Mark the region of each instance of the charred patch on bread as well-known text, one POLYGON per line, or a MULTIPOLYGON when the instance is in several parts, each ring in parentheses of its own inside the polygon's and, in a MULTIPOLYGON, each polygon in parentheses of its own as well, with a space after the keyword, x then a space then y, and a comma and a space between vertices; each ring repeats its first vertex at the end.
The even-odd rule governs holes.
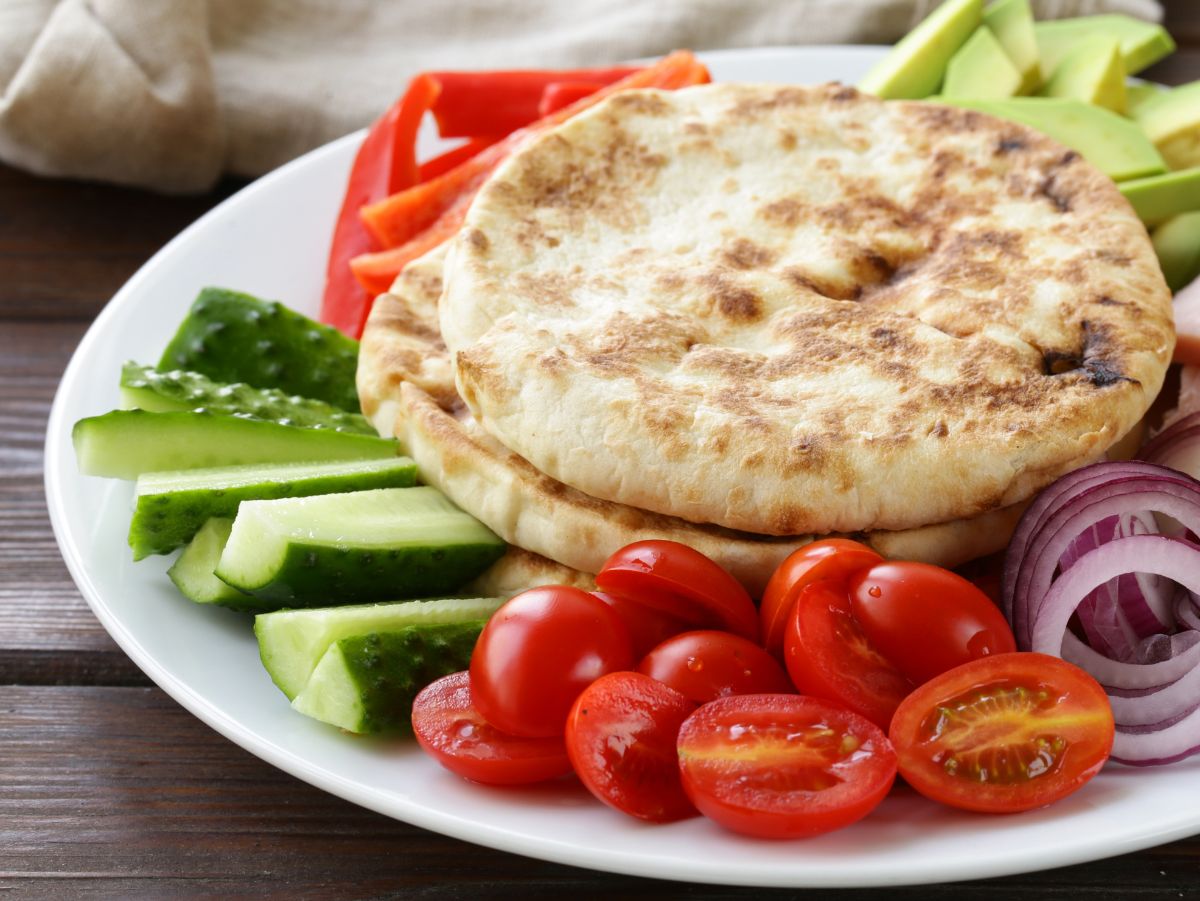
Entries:
POLYGON ((827 298, 835 300, 856 300, 862 295, 862 285, 853 283, 848 280, 835 281, 815 274, 795 266, 783 269, 783 276, 793 285, 827 298))
POLYGON ((761 246, 746 238, 738 238, 721 249, 721 257, 723 261, 734 268, 741 270, 757 269, 771 265, 777 257, 776 253, 768 248, 761 246))
POLYGON ((1091 384, 1096 387, 1101 388, 1120 383, 1128 383, 1139 384, 1138 380, 1125 374, 1118 359, 1120 342, 1114 340, 1111 324, 1083 320, 1081 326, 1083 333, 1082 365, 1091 384))
POLYGON ((1028 145, 1023 138, 1015 136, 1005 136, 1000 139, 996 145, 995 154, 1000 156, 1027 149, 1028 145))
POLYGON ((763 301, 756 292, 744 286, 739 285, 723 273, 717 271, 704 274, 700 280, 709 293, 709 298, 715 308, 726 318, 739 323, 749 323, 757 321, 763 317, 763 301))
POLYGON ((466 240, 473 249, 481 254, 486 253, 490 246, 490 242, 486 234, 478 228, 471 228, 466 235, 466 240))

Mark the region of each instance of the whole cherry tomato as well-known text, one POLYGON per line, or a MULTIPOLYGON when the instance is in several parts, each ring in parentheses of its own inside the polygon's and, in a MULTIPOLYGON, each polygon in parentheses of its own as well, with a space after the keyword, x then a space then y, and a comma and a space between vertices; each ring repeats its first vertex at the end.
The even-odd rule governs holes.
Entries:
POLYGON ((780 663, 761 647, 739 636, 719 631, 691 631, 673 636, 655 647, 639 664, 638 671, 670 686, 700 705, 720 697, 736 694, 785 693, 793 691, 792 684, 780 663))
POLYGON ((676 542, 664 540, 644 540, 622 547, 606 561, 596 579, 598 589, 644 604, 685 622, 692 628, 717 628, 757 641, 759 628, 757 611, 751 598, 741 584, 718 564, 696 550, 676 542))
POLYGON ((656 608, 622 596, 593 590, 593 595, 603 601, 615 610, 629 629, 633 646, 634 658, 639 659, 664 640, 691 628, 685 621, 669 615, 656 608))
POLYGON ((567 586, 544 586, 525 591, 509 600, 492 616, 480 634, 469 665, 471 692, 476 709, 498 730, 515 736, 540 737, 561 735, 568 712, 579 693, 600 676, 613 671, 630 669, 634 663, 630 635, 619 615, 607 604, 585 591, 567 586))
POLYGON ((925 563, 887 561, 851 576, 848 584, 851 612, 872 646, 917 685, 957 666, 986 655, 1015 652, 1017 646, 1012 632, 1000 609, 973 583, 951 571, 925 563))

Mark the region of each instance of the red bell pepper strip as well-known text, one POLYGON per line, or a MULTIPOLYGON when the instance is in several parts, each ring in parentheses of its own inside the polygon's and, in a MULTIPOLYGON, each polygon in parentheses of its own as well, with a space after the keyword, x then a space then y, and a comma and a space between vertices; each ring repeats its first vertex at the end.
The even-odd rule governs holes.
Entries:
POLYGON ((441 137, 475 137, 483 135, 506 135, 537 120, 541 115, 539 108, 546 86, 556 82, 588 82, 600 87, 621 80, 638 71, 637 67, 610 67, 594 69, 564 70, 525 70, 469 72, 434 72, 428 74, 441 85, 441 95, 432 110, 441 137))
POLYGON ((708 82, 711 76, 689 51, 676 51, 658 62, 546 116, 489 147, 458 167, 430 181, 405 190, 362 208, 361 216, 368 230, 384 248, 394 248, 407 244, 444 217, 454 218, 453 227, 440 229, 451 234, 461 222, 470 200, 493 170, 531 136, 561 123, 618 91, 635 88, 651 88, 674 89, 708 82), (466 203, 460 202, 465 195, 466 203))
POLYGON ((433 179, 455 168, 502 138, 502 137, 484 137, 474 138, 424 163, 420 164, 418 181, 422 183, 433 179))
POLYGON ((542 117, 572 104, 593 93, 604 86, 600 83, 587 81, 562 81, 547 84, 538 103, 538 118, 542 117))
POLYGON ((417 184, 419 175, 415 155, 416 134, 425 113, 438 97, 438 83, 425 76, 416 76, 406 92, 370 129, 355 158, 341 210, 334 229, 321 308, 321 320, 354 337, 360 335, 371 299, 354 277, 350 267, 350 260, 376 248, 359 215, 360 207, 417 184))

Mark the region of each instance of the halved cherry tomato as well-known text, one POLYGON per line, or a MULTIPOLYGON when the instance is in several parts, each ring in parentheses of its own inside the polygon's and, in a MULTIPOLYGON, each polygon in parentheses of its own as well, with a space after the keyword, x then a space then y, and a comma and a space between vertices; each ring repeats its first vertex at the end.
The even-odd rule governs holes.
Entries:
POLYGON ((635 659, 640 659, 656 646, 672 636, 687 631, 690 627, 687 623, 652 607, 624 597, 594 590, 591 594, 603 601, 615 610, 629 629, 635 659))
POLYGON ((654 822, 669 822, 696 814, 682 788, 676 752, 676 738, 681 725, 696 706, 669 686, 636 672, 617 672, 601 677, 580 694, 569 715, 566 727, 567 752, 578 776, 591 793, 611 807, 632 816, 654 822))
POLYGON ((497 729, 516 736, 537 737, 560 735, 573 702, 584 688, 605 673, 632 668, 633 656, 629 631, 613 608, 583 590, 566 586, 542 586, 517 594, 494 613, 480 634, 470 662, 471 691, 476 709, 497 729))
POLYGON ((885 734, 868 720, 838 705, 814 698, 794 695, 747 695, 723 698, 704 705, 684 721, 678 737, 679 763, 685 792, 700 811, 732 831, 767 838, 796 838, 813 836, 849 825, 867 815, 886 796, 896 776, 896 756, 885 734))
POLYGON ((946 569, 925 563, 887 561, 851 576, 848 582, 851 612, 872 646, 914 683, 918 685, 952 668, 986 655, 1016 652, 1015 638, 1000 609, 981 591, 968 580, 946 569))
POLYGON ((866 717, 881 728, 886 729, 896 708, 912 689, 912 683, 871 644, 853 617, 844 581, 823 581, 806 585, 801 591, 793 607, 785 639, 785 656, 788 672, 797 689, 804 694, 835 701, 866 717))
POLYGON ((794 691, 790 681, 779 662, 759 646, 739 636, 719 631, 692 631, 672 636, 650 651, 638 666, 638 671, 672 687, 696 703, 702 704, 720 697, 737 694, 788 693, 794 691))
POLYGON ((507 785, 534 783, 558 777, 572 772, 563 737, 522 738, 505 734, 488 724, 472 703, 468 673, 464 671, 440 678, 421 691, 413 702, 412 723, 415 736, 421 747, 447 769, 465 778, 486 784, 507 785))
POLYGON ((822 580, 843 580, 855 573, 881 562, 883 558, 869 547, 850 540, 833 538, 814 542, 795 551, 776 568, 767 585, 759 608, 763 641, 767 650, 782 657, 784 637, 789 615, 797 597, 805 585, 822 580))
POLYGON ((900 773, 918 791, 936 801, 968 810, 998 813, 1016 812, 1047 805, 1077 790, 1098 772, 1110 755, 1114 734, 1113 714, 1104 691, 1088 673, 1058 658, 1031 652, 991 655, 950 670, 919 687, 898 707, 889 735, 898 752, 900 773))
POLYGON ((741 584, 718 564, 699 552, 683 544, 666 540, 644 540, 622 547, 606 561, 596 579, 597 586, 603 591, 639 602, 686 622, 693 628, 716 628, 735 633, 753 641, 758 639, 758 613, 751 598, 741 584))

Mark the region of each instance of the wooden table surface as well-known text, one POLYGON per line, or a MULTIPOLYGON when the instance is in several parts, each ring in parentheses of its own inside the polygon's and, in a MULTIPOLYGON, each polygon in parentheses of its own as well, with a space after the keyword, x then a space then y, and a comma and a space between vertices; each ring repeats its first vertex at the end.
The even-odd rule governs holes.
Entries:
MULTIPOLYGON (((370 897, 401 894, 430 899, 489 896, 660 897, 720 898, 765 896, 770 892, 682 884, 595 873, 468 845, 368 812, 287 776, 216 734, 156 688, 113 643, 89 611, 62 563, 47 517, 42 481, 42 450, 47 414, 61 373, 88 325, 119 286, 175 233, 242 185, 228 182, 204 197, 168 198, 133 190, 38 178, 0 167, 0 897, 92 897, 235 896, 370 897)), ((967 884, 887 891, 889 898, 1179 898, 1200 896, 1200 836, 1125 856, 1069 868, 967 884)), ((1168 2, 1168 24, 1184 49, 1147 75, 1173 84, 1200 78, 1200 2, 1168 2)), ((883 898, 882 891, 819 892, 846 898, 883 898)))

